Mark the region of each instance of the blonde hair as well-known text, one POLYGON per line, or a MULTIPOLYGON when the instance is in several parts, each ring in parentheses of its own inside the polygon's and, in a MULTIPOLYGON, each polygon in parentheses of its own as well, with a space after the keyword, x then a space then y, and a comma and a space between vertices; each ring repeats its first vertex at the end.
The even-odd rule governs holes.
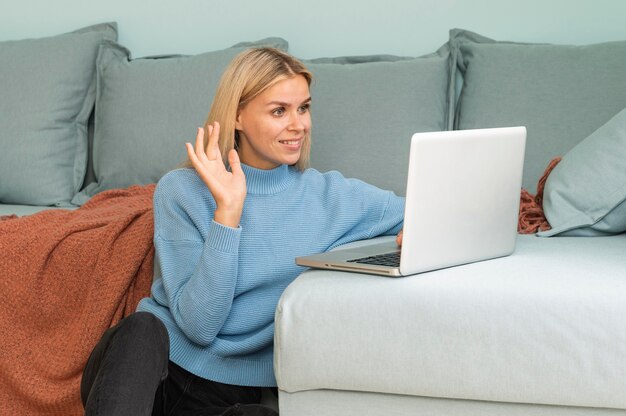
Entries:
MULTIPOLYGON (((228 167, 227 156, 230 150, 236 147, 237 133, 235 127, 239 110, 268 88, 280 81, 302 75, 310 87, 312 79, 312 75, 298 59, 278 49, 266 47, 245 50, 234 58, 226 69, 221 78, 205 125, 204 148, 209 143, 206 134, 206 126, 215 121, 220 122, 219 148, 225 163, 228 167)), ((301 155, 295 166, 301 171, 307 168, 309 164, 311 137, 310 131, 305 134, 301 155)), ((191 161, 188 159, 184 166, 191 167, 191 161)))

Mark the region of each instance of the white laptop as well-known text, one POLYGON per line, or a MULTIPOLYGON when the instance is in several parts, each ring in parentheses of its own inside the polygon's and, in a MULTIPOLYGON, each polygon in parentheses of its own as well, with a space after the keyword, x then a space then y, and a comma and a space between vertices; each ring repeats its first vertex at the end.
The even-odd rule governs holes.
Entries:
POLYGON ((526 127, 497 128, 417 133, 411 138, 403 231, 403 243, 401 249, 394 242, 369 245, 296 258, 296 263, 301 266, 393 276, 403 276, 510 255, 515 249, 526 138, 526 127))

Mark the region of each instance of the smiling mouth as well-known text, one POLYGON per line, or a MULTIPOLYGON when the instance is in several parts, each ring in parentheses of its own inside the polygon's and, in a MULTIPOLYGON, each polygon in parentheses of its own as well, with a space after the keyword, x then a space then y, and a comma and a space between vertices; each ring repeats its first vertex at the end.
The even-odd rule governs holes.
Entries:
POLYGON ((301 140, 280 140, 279 142, 283 144, 290 145, 297 145, 301 143, 301 140))

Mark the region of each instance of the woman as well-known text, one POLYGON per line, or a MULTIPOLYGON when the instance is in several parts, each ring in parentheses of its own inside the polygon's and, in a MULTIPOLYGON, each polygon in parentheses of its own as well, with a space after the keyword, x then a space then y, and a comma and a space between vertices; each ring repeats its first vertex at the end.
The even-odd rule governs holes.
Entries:
POLYGON ((274 310, 284 289, 305 269, 294 264, 294 257, 319 252, 356 240, 398 233, 403 221, 403 198, 334 172, 323 174, 307 167, 311 140, 310 93, 311 74, 300 61, 281 51, 269 47, 246 50, 234 59, 222 77, 205 128, 198 128, 195 147, 187 142, 188 167, 170 172, 159 181, 154 195, 156 274, 151 297, 141 300, 138 312, 108 331, 93 352, 83 377, 82 392, 87 414, 131 414, 276 415, 275 411, 260 405, 261 387, 276 387, 273 369, 274 310))

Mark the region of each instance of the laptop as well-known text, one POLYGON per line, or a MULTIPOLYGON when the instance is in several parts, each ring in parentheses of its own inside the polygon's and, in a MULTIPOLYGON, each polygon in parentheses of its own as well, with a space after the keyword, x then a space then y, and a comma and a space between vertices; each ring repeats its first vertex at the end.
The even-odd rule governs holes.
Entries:
POLYGON ((511 255, 515 249, 526 138, 526 127, 512 127, 416 133, 412 136, 410 146, 402 245, 400 249, 394 241, 344 249, 296 258, 296 264, 309 267, 399 277, 511 255))

